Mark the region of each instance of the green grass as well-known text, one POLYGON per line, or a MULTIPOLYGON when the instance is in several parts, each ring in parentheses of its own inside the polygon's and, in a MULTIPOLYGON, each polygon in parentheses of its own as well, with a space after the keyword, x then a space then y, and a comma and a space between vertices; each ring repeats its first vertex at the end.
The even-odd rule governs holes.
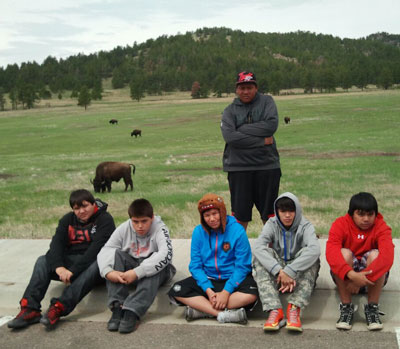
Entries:
MULTIPOLYGON (((119 92, 109 91, 104 101, 93 103, 86 111, 70 99, 52 100, 50 109, 40 106, 32 110, 5 111, 0 114, 0 238, 49 238, 53 234, 59 218, 69 210, 67 200, 71 190, 79 188, 93 189, 90 182, 97 164, 102 161, 123 161, 135 164, 134 191, 125 193, 123 183, 113 183, 113 192, 96 195, 109 204, 109 210, 118 224, 127 219, 127 207, 132 200, 139 197, 147 197, 170 228, 172 237, 190 237, 192 229, 199 221, 196 202, 205 192, 217 192, 225 198, 229 210, 229 190, 221 161, 224 144, 219 127, 222 110, 231 102, 233 96, 221 99, 191 100, 189 94, 170 94, 160 97, 147 97, 139 103, 129 100, 125 90, 119 92), (142 129, 142 137, 129 137, 133 128, 142 129), (118 126, 108 124, 111 117, 119 120, 118 126)), ((392 228, 394 237, 400 237, 400 176, 399 172, 400 144, 398 137, 400 122, 400 90, 322 95, 276 97, 281 122, 276 137, 281 157, 282 175, 280 192, 291 191, 299 197, 306 217, 313 222, 319 234, 326 235, 333 220, 346 212, 351 195, 360 191, 370 191, 377 197, 380 210, 392 228), (282 123, 285 116, 292 117, 289 126, 282 123)), ((255 210, 248 232, 250 237, 257 237, 262 225, 255 210)))

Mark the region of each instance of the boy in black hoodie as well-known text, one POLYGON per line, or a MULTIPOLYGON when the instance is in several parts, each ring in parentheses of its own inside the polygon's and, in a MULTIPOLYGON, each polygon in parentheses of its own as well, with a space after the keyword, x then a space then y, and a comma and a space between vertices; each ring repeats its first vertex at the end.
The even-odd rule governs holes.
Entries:
POLYGON ((62 316, 68 315, 88 292, 92 289, 94 285, 102 280, 100 276, 96 260, 97 254, 115 229, 114 219, 107 211, 107 204, 98 199, 94 198, 90 192, 84 189, 71 192, 69 201, 72 211, 63 216, 60 220, 58 226, 50 244, 50 248, 46 255, 39 257, 36 261, 30 281, 20 302, 21 310, 17 316, 8 323, 8 327, 13 329, 22 328, 40 321, 48 328, 53 328, 62 316), (50 306, 45 315, 41 316, 41 301, 45 295, 51 280, 58 280, 67 285, 60 297, 52 299, 50 306))

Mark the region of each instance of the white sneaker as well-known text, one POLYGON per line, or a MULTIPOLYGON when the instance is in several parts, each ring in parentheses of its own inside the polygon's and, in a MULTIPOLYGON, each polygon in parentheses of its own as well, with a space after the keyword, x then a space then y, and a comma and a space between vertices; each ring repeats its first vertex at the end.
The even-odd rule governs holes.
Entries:
POLYGON ((247 317, 246 312, 244 308, 239 308, 241 309, 227 309, 222 312, 219 313, 217 317, 218 322, 223 323, 235 323, 246 324, 247 322, 247 317))
POLYGON ((189 306, 186 306, 185 311, 185 318, 187 322, 194 320, 204 318, 212 318, 213 316, 209 314, 202 312, 189 306))

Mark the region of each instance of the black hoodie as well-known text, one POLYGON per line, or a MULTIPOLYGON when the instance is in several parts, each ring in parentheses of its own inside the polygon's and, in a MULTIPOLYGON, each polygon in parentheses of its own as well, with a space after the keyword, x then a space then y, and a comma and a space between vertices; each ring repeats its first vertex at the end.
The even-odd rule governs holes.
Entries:
POLYGON ((110 237, 115 228, 113 217, 107 211, 107 204, 98 199, 94 199, 98 209, 90 218, 87 222, 83 223, 79 220, 73 212, 69 212, 59 220, 58 226, 50 244, 50 248, 46 255, 46 259, 52 271, 59 267, 65 266, 65 257, 68 255, 80 255, 80 258, 75 261, 75 263, 68 268, 73 274, 73 279, 87 268, 96 260, 97 254, 110 237))

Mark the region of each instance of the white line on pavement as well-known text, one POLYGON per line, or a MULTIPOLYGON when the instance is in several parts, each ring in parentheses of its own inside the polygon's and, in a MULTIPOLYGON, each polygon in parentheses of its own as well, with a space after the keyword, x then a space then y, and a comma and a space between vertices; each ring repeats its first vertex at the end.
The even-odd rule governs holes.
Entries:
POLYGON ((13 316, 4 316, 0 317, 0 327, 2 326, 8 322, 15 317, 13 316))

